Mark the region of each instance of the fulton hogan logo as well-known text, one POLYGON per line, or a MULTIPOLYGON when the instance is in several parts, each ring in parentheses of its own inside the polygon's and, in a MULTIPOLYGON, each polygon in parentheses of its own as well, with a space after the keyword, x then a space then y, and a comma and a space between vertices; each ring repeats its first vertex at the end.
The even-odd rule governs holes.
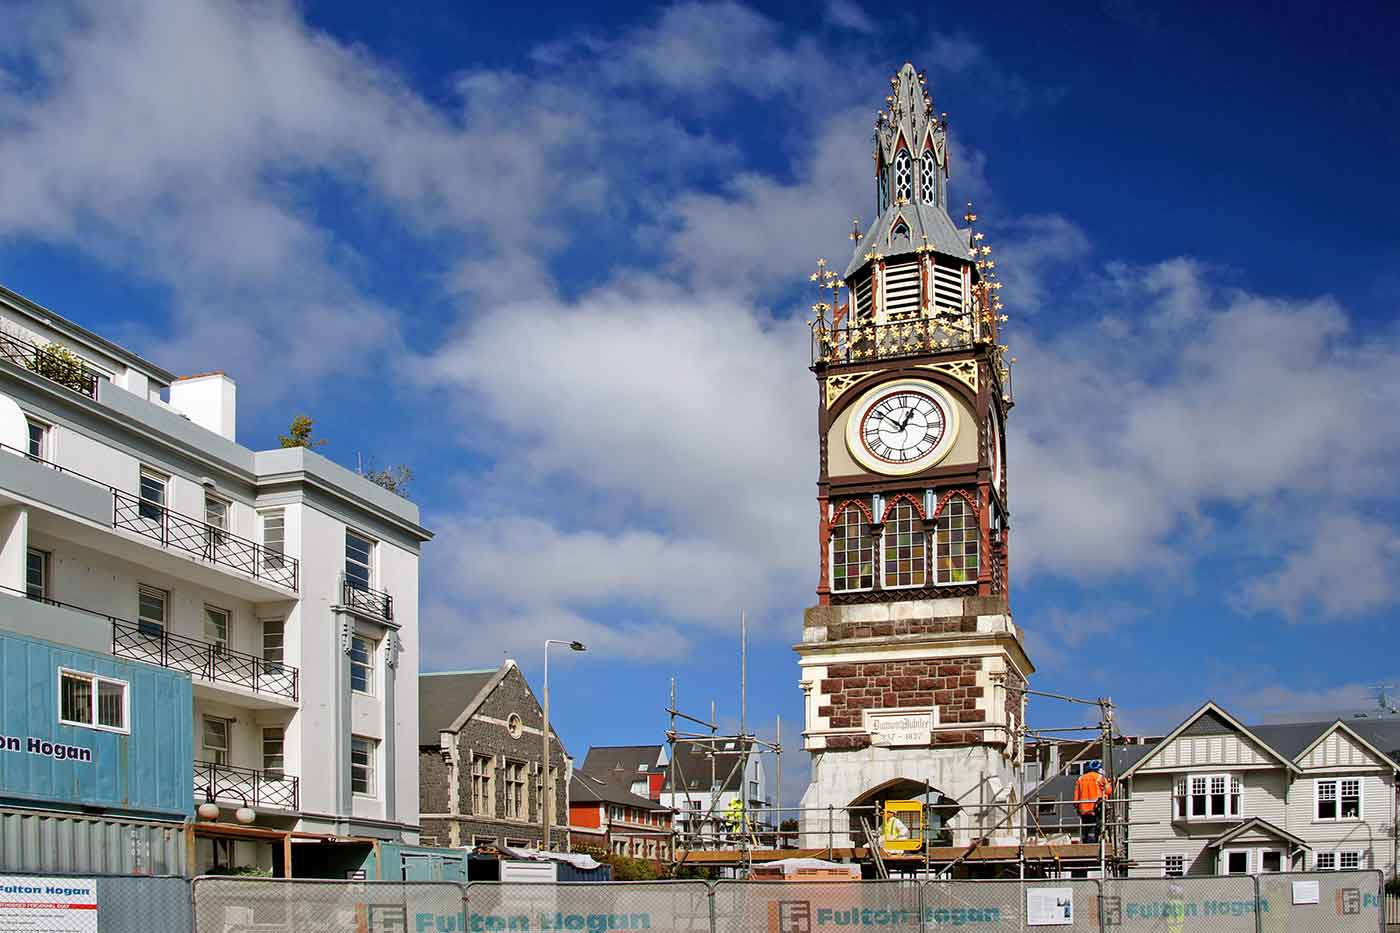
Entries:
POLYGON ((56 743, 31 736, 24 737, 0 735, 0 748, 7 752, 21 752, 61 760, 69 760, 81 762, 92 762, 92 751, 88 748, 60 743, 56 743))

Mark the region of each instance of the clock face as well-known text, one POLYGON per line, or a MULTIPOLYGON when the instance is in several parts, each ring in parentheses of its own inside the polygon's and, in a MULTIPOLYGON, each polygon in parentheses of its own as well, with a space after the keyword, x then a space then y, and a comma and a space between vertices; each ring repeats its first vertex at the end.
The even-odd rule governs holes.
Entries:
POLYGON ((942 390, 931 384, 915 380, 905 380, 878 387, 865 395, 853 408, 847 428, 847 445, 855 459, 874 472, 899 475, 916 472, 934 464, 947 453, 956 430, 953 403, 942 390))

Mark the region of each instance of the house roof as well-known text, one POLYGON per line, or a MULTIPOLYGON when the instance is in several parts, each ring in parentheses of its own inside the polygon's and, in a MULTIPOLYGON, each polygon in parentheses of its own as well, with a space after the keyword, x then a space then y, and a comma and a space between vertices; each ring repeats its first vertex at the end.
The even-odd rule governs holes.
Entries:
POLYGON ((1263 819, 1256 817, 1244 821, 1232 827, 1208 842, 1207 847, 1221 847, 1253 830, 1257 830, 1301 848, 1311 849, 1310 845, 1301 838, 1286 831, 1263 819))
POLYGON ((668 769, 664 787, 669 791, 679 791, 710 792, 712 782, 722 784, 721 791, 739 791, 745 778, 742 765, 736 768, 736 761, 742 757, 737 740, 731 743, 735 748, 729 751, 722 747, 713 753, 713 764, 707 747, 688 743, 676 745, 672 763, 675 767, 668 769), (673 778, 676 786, 672 788, 673 778))
POLYGON ((1157 744, 1145 755, 1119 773, 1119 779, 1131 776, 1139 767, 1151 760, 1155 752, 1165 747, 1200 723, 1211 733, 1236 732, 1251 739, 1288 769, 1295 772, 1301 770, 1291 757, 1280 752, 1251 728, 1244 725, 1211 701, 1207 701, 1157 744))
POLYGON ((419 676, 419 746, 438 746, 440 732, 450 729, 454 722, 500 672, 502 668, 458 672, 424 673, 419 676))
POLYGON ((652 800, 631 793, 621 781, 601 779, 587 774, 579 770, 575 770, 570 783, 570 801, 576 803, 597 802, 630 806, 636 808, 658 811, 667 811, 670 809, 652 800))
POLYGON ((1281 753, 1295 760, 1309 752, 1331 731, 1340 728, 1374 753, 1395 763, 1400 760, 1400 720, 1370 719, 1352 719, 1297 723, 1270 724, 1252 727, 1256 735, 1267 741, 1281 753))
POLYGON ((605 779, 615 772, 621 771, 629 774, 650 773, 659 770, 658 762, 663 758, 663 746, 656 745, 612 746, 595 746, 590 748, 579 770, 584 773, 605 779))

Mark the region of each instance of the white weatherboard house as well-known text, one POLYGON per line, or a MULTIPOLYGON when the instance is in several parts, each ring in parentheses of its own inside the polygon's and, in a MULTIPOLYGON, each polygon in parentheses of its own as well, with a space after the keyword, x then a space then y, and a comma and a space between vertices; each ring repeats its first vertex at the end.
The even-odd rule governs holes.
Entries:
POLYGON ((1241 874, 1296 870, 1379 869, 1391 876, 1396 862, 1396 775, 1400 768, 1400 720, 1361 718, 1335 721, 1245 726, 1214 703, 1207 703, 1123 773, 1130 801, 1128 852, 1134 876, 1241 874))
MULTIPOLYGON (((191 816, 203 810, 186 831, 189 870, 248 867, 298 875, 355 859, 339 842, 345 836, 416 842, 418 826, 417 718, 419 548, 431 536, 419 523, 418 507, 305 448, 254 451, 235 442, 235 383, 219 372, 182 379, 10 291, 0 290, 0 629, 188 673, 193 683, 191 816)), ((104 722, 90 727, 120 728, 115 698, 104 722)), ((142 697, 124 696, 120 701, 139 711, 142 697)), ((122 685, 101 687, 116 698, 122 685)))

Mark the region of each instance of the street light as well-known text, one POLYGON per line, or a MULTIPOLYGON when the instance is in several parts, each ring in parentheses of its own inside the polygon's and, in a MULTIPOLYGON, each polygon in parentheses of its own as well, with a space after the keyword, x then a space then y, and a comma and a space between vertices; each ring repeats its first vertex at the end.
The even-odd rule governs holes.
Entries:
POLYGON ((551 645, 566 645, 572 650, 578 652, 586 652, 586 646, 578 640, 569 641, 547 639, 544 644, 543 709, 543 726, 542 735, 543 755, 542 764, 543 778, 541 782, 542 836, 542 851, 550 851, 551 819, 550 805, 554 788, 550 779, 550 764, 551 760, 549 710, 550 706, 548 673, 549 669, 549 649, 551 645))

